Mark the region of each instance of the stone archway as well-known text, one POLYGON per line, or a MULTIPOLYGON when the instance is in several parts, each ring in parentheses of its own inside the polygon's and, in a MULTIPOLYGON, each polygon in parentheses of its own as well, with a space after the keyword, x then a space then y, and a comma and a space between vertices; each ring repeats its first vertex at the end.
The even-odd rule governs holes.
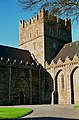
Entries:
POLYGON ((58 104, 58 100, 59 102, 58 98, 59 100, 58 95, 58 85, 57 78, 59 74, 62 70, 62 69, 58 71, 55 78, 55 90, 53 94, 54 94, 54 104, 58 104))
POLYGON ((55 94, 54 92, 55 98, 55 103, 58 104, 66 104, 67 102, 67 89, 65 77, 65 74, 62 69, 58 71, 56 75, 55 82, 55 94))
POLYGON ((71 74, 71 80, 70 78, 71 82, 70 80, 71 86, 71 104, 79 104, 79 67, 78 66, 74 68, 71 74))
POLYGON ((12 100, 13 104, 30 104, 30 89, 29 82, 27 82, 27 80, 23 77, 21 77, 16 80, 12 89, 12 100))

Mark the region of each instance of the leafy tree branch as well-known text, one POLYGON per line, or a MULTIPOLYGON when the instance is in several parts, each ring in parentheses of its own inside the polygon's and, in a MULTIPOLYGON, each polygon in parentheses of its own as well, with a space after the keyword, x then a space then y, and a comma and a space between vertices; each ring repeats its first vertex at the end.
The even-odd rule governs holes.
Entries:
POLYGON ((79 0, 18 0, 18 2, 20 6, 22 9, 22 10, 31 11, 32 9, 32 11, 36 9, 37 10, 41 9, 43 6, 44 8, 49 10, 51 14, 53 14, 63 17, 67 18, 65 17, 72 18, 73 22, 75 19, 78 23, 79 17, 79 0))

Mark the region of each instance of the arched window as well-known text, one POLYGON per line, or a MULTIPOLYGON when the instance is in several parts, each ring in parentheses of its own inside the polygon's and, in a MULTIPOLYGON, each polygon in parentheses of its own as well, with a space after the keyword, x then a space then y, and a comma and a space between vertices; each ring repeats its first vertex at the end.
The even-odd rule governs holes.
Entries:
POLYGON ((53 34, 53 29, 51 27, 50 32, 51 37, 53 34))
POLYGON ((53 51, 57 51, 56 50, 57 47, 55 42, 53 42, 53 46, 51 47, 53 47, 53 51))
POLYGON ((37 36, 39 32, 39 31, 37 28, 36 33, 37 36))
POLYGON ((33 42, 33 51, 36 51, 36 44, 37 43, 33 42))
POLYGON ((29 36, 30 40, 32 37, 32 32, 30 31, 29 36))
POLYGON ((61 77, 61 79, 62 89, 64 89, 64 74, 62 72, 61 77))
POLYGON ((24 38, 24 41, 26 41, 26 35, 24 38))

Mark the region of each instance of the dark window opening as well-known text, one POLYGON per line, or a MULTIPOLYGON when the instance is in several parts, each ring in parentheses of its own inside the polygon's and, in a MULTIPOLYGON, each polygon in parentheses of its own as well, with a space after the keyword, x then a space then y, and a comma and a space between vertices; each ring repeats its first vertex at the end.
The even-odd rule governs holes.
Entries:
POLYGON ((24 94, 22 93, 20 93, 20 103, 21 105, 24 104, 24 94))

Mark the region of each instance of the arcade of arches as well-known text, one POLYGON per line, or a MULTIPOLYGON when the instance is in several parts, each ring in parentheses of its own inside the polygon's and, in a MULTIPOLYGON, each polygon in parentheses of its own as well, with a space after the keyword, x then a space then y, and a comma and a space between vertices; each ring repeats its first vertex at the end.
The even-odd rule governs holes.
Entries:
POLYGON ((77 64, 78 65, 74 64, 70 64, 64 65, 65 64, 61 65, 55 64, 55 65, 53 68, 51 64, 49 68, 48 69, 48 70, 52 76, 54 81, 54 91, 52 93, 52 104, 79 104, 79 65, 77 64))

